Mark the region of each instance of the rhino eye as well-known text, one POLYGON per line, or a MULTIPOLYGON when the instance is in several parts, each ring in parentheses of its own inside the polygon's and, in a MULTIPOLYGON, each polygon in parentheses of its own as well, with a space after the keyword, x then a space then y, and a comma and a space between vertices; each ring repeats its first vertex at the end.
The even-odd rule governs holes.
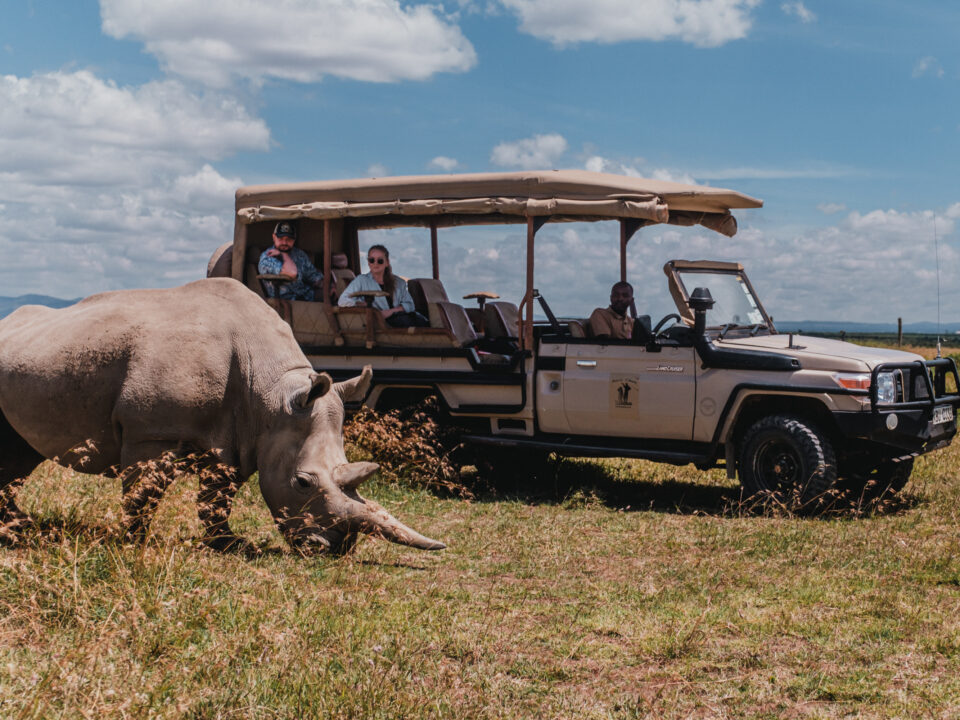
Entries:
POLYGON ((313 486, 307 476, 298 474, 295 478, 296 484, 302 489, 309 489, 313 486))

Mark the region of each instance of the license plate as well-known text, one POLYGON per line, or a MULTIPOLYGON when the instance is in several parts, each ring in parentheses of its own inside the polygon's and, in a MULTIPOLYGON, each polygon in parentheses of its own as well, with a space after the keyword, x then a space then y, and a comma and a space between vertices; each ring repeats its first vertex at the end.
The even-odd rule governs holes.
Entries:
POLYGON ((936 406, 934 409, 932 421, 933 424, 941 424, 953 421, 955 416, 954 409, 951 405, 943 405, 941 406, 936 406))

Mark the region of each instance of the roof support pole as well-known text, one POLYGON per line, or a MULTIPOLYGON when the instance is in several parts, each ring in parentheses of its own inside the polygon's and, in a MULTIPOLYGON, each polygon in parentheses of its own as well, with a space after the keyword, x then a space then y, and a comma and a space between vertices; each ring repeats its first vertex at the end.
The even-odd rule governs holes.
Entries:
POLYGON ((624 220, 621 219, 620 224, 620 281, 625 283, 627 275, 627 256, 626 254, 628 239, 626 232, 626 226, 624 220))
POLYGON ((322 291, 323 293, 322 302, 326 303, 330 302, 331 279, 332 273, 332 263, 331 220, 323 220, 323 286, 322 291))
POLYGON ((547 222, 547 217, 533 217, 527 216, 527 247, 526 270, 526 293, 523 300, 526 311, 521 334, 522 349, 533 350, 534 345, 533 330, 533 322, 534 300, 533 294, 534 286, 534 243, 536 232, 547 222))
POLYGON ((232 252, 232 261, 231 274, 233 278, 244 283, 245 260, 247 241, 248 225, 235 217, 234 238, 232 252))
POLYGON ((631 218, 621 218, 619 223, 620 225, 620 282, 627 282, 627 254, 626 256, 627 245, 632 236, 645 224, 642 220, 631 218))
POLYGON ((432 275, 433 279, 439 279, 439 268, 438 245, 437 227, 435 221, 431 221, 430 228, 431 247, 432 269, 432 275))

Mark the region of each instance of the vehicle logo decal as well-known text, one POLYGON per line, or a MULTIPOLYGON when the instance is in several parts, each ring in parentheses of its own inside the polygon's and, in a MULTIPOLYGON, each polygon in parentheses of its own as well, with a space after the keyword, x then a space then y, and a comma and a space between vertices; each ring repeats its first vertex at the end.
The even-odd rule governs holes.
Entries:
POLYGON ((611 406, 617 409, 631 409, 636 407, 639 383, 637 376, 611 376, 610 383, 610 396, 611 406))
POLYGON ((647 369, 650 372, 664 372, 681 373, 685 370, 684 366, 660 364, 655 366, 648 366, 647 369))

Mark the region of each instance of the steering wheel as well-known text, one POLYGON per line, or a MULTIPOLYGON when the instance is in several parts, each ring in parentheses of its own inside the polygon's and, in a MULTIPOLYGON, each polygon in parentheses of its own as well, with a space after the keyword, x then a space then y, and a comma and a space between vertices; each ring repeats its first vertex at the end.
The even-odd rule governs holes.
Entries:
POLYGON ((682 318, 676 313, 671 313, 662 318, 656 325, 652 330, 653 337, 659 337, 661 328, 663 327, 666 322, 672 319, 678 323, 682 322, 682 318))

